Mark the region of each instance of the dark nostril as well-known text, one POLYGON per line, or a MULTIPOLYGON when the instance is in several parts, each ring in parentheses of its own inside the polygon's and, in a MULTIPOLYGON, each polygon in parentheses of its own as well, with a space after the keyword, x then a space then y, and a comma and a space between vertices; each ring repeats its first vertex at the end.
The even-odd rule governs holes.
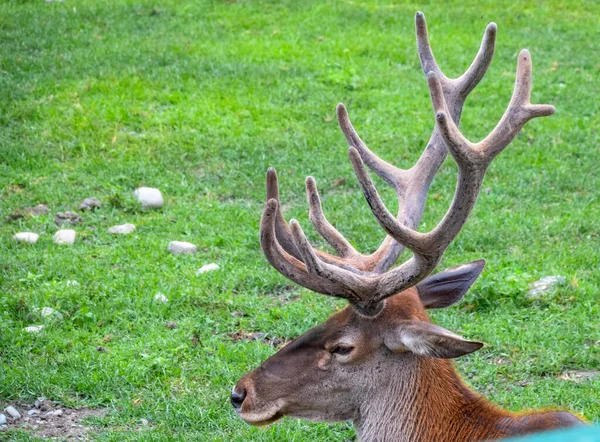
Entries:
POLYGON ((242 391, 243 392, 239 393, 234 390, 231 394, 230 399, 231 402, 234 408, 237 409, 241 408, 242 405, 246 396, 246 390, 242 390, 242 391))

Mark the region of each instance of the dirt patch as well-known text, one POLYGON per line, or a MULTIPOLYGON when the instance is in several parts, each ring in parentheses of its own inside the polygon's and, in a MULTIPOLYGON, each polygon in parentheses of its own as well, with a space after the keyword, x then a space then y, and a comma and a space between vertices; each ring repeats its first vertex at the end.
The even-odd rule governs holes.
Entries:
POLYGON ((29 207, 22 209, 18 209, 12 213, 6 216, 6 221, 9 222, 25 218, 28 216, 33 216, 35 217, 49 213, 49 208, 44 204, 39 204, 33 207, 29 207))
POLYGON ((63 441, 86 441, 90 440, 88 436, 94 429, 82 421, 89 417, 99 417, 106 413, 106 409, 94 409, 86 407, 76 408, 68 408, 45 399, 40 398, 33 404, 21 402, 13 402, 9 404, 1 404, 0 411, 7 417, 7 424, 0 427, 0 439, 2 439, 2 433, 8 431, 17 429, 28 432, 37 437, 63 441), (20 417, 12 417, 3 410, 10 405, 19 412, 20 417))
POLYGON ((572 381, 577 383, 587 381, 591 381, 600 378, 600 371, 596 370, 572 370, 563 373, 558 376, 559 379, 564 380, 572 381))
POLYGON ((258 332, 247 332, 242 330, 237 332, 229 333, 228 335, 234 343, 241 341, 260 341, 277 348, 281 348, 285 346, 289 341, 282 337, 269 337, 266 333, 258 332))

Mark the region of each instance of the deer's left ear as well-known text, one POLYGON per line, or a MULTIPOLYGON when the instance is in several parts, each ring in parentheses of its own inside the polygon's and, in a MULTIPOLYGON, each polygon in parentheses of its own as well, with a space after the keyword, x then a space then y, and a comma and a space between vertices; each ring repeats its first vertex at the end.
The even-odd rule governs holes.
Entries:
POLYGON ((416 288, 423 304, 426 309, 432 309, 449 307, 462 299, 465 294, 481 273, 485 265, 485 260, 481 259, 468 263, 450 268, 445 271, 426 278, 417 284, 416 288))
POLYGON ((392 352, 405 352, 409 351, 415 354, 422 356, 447 359, 450 358, 456 358, 468 354, 480 349, 485 344, 475 341, 469 341, 443 328, 427 322, 419 321, 404 321, 404 323, 389 331, 384 338, 384 343, 392 352))

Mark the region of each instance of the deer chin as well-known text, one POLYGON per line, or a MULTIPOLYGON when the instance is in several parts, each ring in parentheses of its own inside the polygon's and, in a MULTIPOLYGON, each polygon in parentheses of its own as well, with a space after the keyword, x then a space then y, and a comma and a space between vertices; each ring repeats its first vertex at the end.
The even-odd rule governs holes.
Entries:
POLYGON ((244 420, 247 423, 254 426, 265 426, 275 422, 283 416, 284 400, 278 400, 270 404, 265 409, 259 410, 252 410, 246 411, 242 409, 236 412, 240 418, 244 420))

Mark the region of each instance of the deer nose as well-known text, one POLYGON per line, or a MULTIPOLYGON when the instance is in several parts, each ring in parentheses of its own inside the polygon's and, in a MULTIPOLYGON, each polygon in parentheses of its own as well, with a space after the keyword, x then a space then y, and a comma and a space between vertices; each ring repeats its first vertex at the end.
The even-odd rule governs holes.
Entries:
POLYGON ((243 403, 247 393, 245 389, 244 389, 240 392, 236 392, 235 387, 231 394, 230 399, 232 405, 236 410, 240 409, 243 403))

